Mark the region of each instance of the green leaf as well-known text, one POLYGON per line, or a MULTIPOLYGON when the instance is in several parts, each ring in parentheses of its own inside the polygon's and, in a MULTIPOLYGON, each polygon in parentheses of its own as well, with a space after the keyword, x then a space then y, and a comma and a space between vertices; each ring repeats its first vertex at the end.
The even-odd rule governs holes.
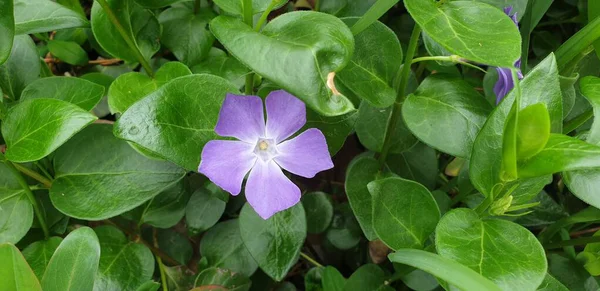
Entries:
POLYGON ((519 31, 511 19, 500 10, 488 4, 470 1, 437 2, 430 0, 405 0, 405 6, 413 18, 430 37, 450 52, 472 61, 499 67, 507 67, 512 68, 521 55, 521 40, 519 31))
POLYGON ((229 194, 224 191, 213 183, 210 183, 204 187, 196 190, 192 195, 185 210, 186 225, 189 231, 193 236, 209 229, 217 223, 225 211, 226 203, 229 198, 229 194))
POLYGON ((507 7, 511 7, 513 8, 512 12, 516 15, 519 20, 524 16, 527 8, 527 4, 528 0, 470 0, 489 4, 501 10, 507 7))
POLYGON ((568 289, 559 281, 553 277, 549 274, 546 274, 546 276, 544 280, 540 286, 538 286, 537 290, 540 291, 566 291, 570 290, 568 289))
POLYGON ((74 65, 78 65, 82 66, 87 64, 89 60, 87 53, 80 45, 76 43, 71 41, 52 40, 47 43, 50 53, 62 61, 69 64, 74 65))
MULTIPOLYGON (((371 25, 362 32, 355 36, 355 49, 352 58, 348 64, 338 75, 338 80, 344 84, 351 91, 374 107, 387 107, 393 104, 397 94, 394 88, 395 81, 398 71, 402 64, 403 57, 401 45, 396 35, 392 30, 382 23, 377 21, 371 25)), ((350 28, 359 18, 347 18, 343 20, 350 28)))
POLYGON ((214 268, 208 268, 199 273, 194 282, 194 287, 219 288, 225 289, 231 291, 245 291, 249 290, 252 282, 247 277, 242 274, 236 273, 226 269, 214 268))
POLYGON ((15 100, 18 99, 22 92, 29 83, 39 78, 41 68, 38 54, 34 41, 27 35, 15 36, 10 56, 6 62, 0 66, 0 87, 4 93, 11 99, 15 100))
POLYGON ((334 214, 332 222, 325 235, 327 241, 336 248, 340 250, 349 250, 355 248, 360 242, 363 236, 358 222, 352 211, 352 210, 348 202, 335 205, 334 210, 334 214))
POLYGON ((342 274, 338 270, 331 266, 326 266, 323 271, 322 278, 322 285, 324 290, 331 291, 343 291, 346 284, 346 280, 342 274))
MULTIPOLYGON (((388 121, 392 110, 392 106, 384 109, 374 107, 363 101, 359 108, 357 121, 355 126, 356 132, 361 143, 369 150, 377 152, 381 152, 383 147, 388 121)), ((402 117, 396 123, 395 131, 392 133, 390 153, 401 153, 413 147, 418 141, 407 127, 402 117)))
POLYGON ((546 104, 538 103, 529 106, 519 112, 519 121, 517 127, 517 159, 521 160, 525 160, 534 156, 543 150, 550 136, 550 118, 546 104))
POLYGON ((77 135, 55 153, 53 161, 55 172, 55 179, 50 190, 50 196, 53 204, 62 212, 72 217, 90 220, 102 220, 123 213, 136 207, 152 198, 181 179, 185 174, 184 170, 168 162, 147 159, 133 150, 128 144, 115 138, 112 134, 112 127, 108 125, 92 125, 77 135))
POLYGON ((119 230, 112 226, 101 226, 94 229, 99 238, 101 253, 99 266, 94 285, 94 290, 135 290, 151 279, 154 272, 154 257, 151 252, 145 245, 131 241, 119 230))
POLYGON ((336 154, 341 149, 345 142, 347 137, 353 132, 355 123, 358 116, 357 112, 355 111, 343 115, 332 117, 323 116, 307 108, 307 121, 302 131, 311 128, 318 128, 324 135, 326 139, 329 151, 332 156, 336 154))
POLYGON ((227 48, 229 52, 252 70, 303 100, 308 106, 322 115, 329 116, 335 116, 347 113, 354 109, 353 104, 346 97, 327 85, 329 80, 349 62, 354 50, 354 42, 351 32, 342 21, 333 16, 321 13, 304 11, 299 11, 284 14, 269 22, 260 33, 236 18, 225 16, 219 16, 212 21, 210 26, 211 30, 218 40, 227 48))
POLYGON ((600 286, 594 277, 593 277, 582 267, 580 263, 571 258, 566 257, 563 255, 555 253, 551 253, 548 255, 549 273, 562 283, 563 283, 568 290, 598 290, 600 286))
POLYGON ((547 270, 547 264, 544 249, 534 235, 526 229, 514 223, 499 219, 481 219, 473 210, 461 208, 450 211, 440 220, 436 230, 436 239, 435 243, 438 254, 443 257, 467 266, 495 283, 503 290, 534 290, 544 280, 547 270))
POLYGON ((357 269, 350 277, 346 282, 344 290, 349 291, 368 291, 372 290, 385 291, 390 291, 394 289, 386 284, 386 277, 384 271, 378 266, 374 264, 366 264, 357 269))
POLYGON ((97 41, 104 50, 113 56, 124 60, 130 63, 134 63, 139 62, 137 55, 140 54, 148 61, 160 48, 159 40, 161 33, 161 28, 160 24, 154 15, 148 10, 142 9, 130 0, 105 0, 130 39, 135 43, 135 47, 130 47, 109 18, 107 13, 103 9, 98 2, 94 1, 91 13, 91 27, 94 35, 97 41))
MULTIPOLYGON (((489 196, 496 185, 501 182, 504 127, 515 99, 515 93, 513 90, 493 111, 477 136, 473 146, 469 169, 472 183, 484 196, 489 196)), ((521 102, 521 109, 540 102, 545 105, 550 113, 551 127, 552 132, 562 132, 562 111, 560 87, 556 62, 553 55, 550 55, 527 74, 521 82, 522 95, 521 102)), ((544 176, 540 181, 547 180, 544 176)), ((540 188, 534 195, 539 192, 540 188)))
MULTIPOLYGON (((323 291, 322 284, 322 279, 323 267, 312 267, 304 276, 304 283, 305 291, 323 291)), ((276 291, 292 290, 295 291, 296 289, 294 285, 288 282, 283 282, 283 284, 280 284, 276 291)))
POLYGON ((148 8, 160 8, 168 6, 175 3, 185 1, 183 0, 133 0, 139 5, 148 8))
POLYGON ((132 213, 139 225, 145 223, 158 228, 169 228, 174 226, 184 217, 186 206, 190 198, 190 194, 183 179, 181 181, 170 187, 132 211, 132 213))
POLYGON ((0 209, 3 211, 0 211, 0 243, 17 243, 24 237, 32 225, 33 219, 33 208, 26 194, 11 170, 4 163, 0 163, 0 209))
POLYGON ((42 278, 45 271, 51 258, 58 247, 63 240, 61 237, 51 237, 46 240, 41 240, 33 243, 26 247, 23 251, 23 255, 31 267, 37 278, 40 279, 42 278))
POLYGON ((192 10, 181 7, 175 7, 166 10, 159 15, 159 20, 163 27, 161 43, 166 47, 173 52, 177 59, 190 67, 199 64, 203 59, 207 57, 214 41, 212 33, 206 28, 210 20, 217 15, 210 9, 201 9, 199 13, 195 15, 192 10))
POLYGON ((310 192, 302 195, 301 202, 302 200, 303 207, 306 211, 307 227, 307 233, 320 233, 325 231, 331 223, 333 216, 333 206, 330 199, 331 199, 328 194, 321 192, 310 192))
MULTIPOLYGON (((588 22, 590 22, 595 19, 595 18, 600 17, 600 3, 597 2, 599 1, 588 1, 588 22)), ((600 40, 598 40, 594 42, 594 46, 597 54, 600 59, 600 40)))
POLYGON ((582 170, 596 168, 600 168, 600 146, 587 143, 576 138, 558 134, 551 134, 545 148, 536 155, 529 159, 524 161, 519 164, 519 176, 524 178, 541 176, 555 173, 565 171, 582 170))
POLYGON ((59 291, 74 290, 81 291, 92 290, 100 258, 100 247, 97 236, 91 228, 87 227, 81 227, 68 234, 55 251, 48 264, 42 279, 41 284, 44 290, 52 291, 55 290, 59 291))
POLYGON ((437 152, 430 147, 422 143, 418 143, 409 150, 399 154, 392 154, 388 156, 386 163, 390 170, 401 177, 406 179, 415 181, 425 186, 430 190, 433 190, 436 186, 438 175, 438 161, 437 152))
POLYGON ((227 269, 245 276, 251 276, 256 270, 258 266, 249 251, 245 246, 241 236, 239 220, 234 219, 219 223, 210 229, 202 238, 200 245, 200 252, 201 256, 206 258, 209 266, 227 269))
POLYGON ((130 107, 115 124, 115 136, 133 142, 189 170, 196 171, 200 162, 200 152, 204 145, 217 137, 214 131, 221 105, 227 93, 237 93, 237 89, 227 81, 219 77, 208 75, 193 75, 175 79, 158 90, 130 107))
MULTIPOLYGON (((220 0, 214 0, 215 4, 220 8, 225 11, 231 14, 243 15, 243 6, 242 1, 220 0)), ((275 10, 280 7, 286 4, 289 0, 252 0, 252 8, 253 14, 257 14, 266 10, 272 1, 277 1, 277 3, 273 10, 275 10)))
POLYGON ((600 78, 592 76, 588 76, 581 79, 580 83, 580 87, 582 95, 587 99, 592 106, 595 118, 587 137, 586 141, 592 144, 599 145, 600 143, 600 78))
POLYGON ((9 58, 13 46, 13 42, 15 34, 14 11, 14 5, 13 0, 0 0, 0 31, 3 31, 0 34, 0 66, 9 58))
POLYGON ((185 265, 189 262, 192 257, 194 253, 193 248, 188 237, 172 229, 161 229, 157 231, 157 237, 158 247, 163 251, 171 258, 183 265, 185 265))
POLYGON ((160 287, 161 289, 161 284, 158 283, 153 281, 149 281, 143 284, 134 291, 158 291, 160 287))
POLYGON ((2 133, 7 145, 6 156, 7 159, 15 162, 27 162, 40 160, 51 153, 63 144, 75 134, 97 119, 96 117, 77 106, 61 100, 40 98, 38 99, 31 99, 20 102, 9 110, 2 124, 2 133))
POLYGON ((229 81, 238 88, 241 88, 245 83, 245 76, 250 73, 250 70, 235 58, 218 49, 213 47, 210 52, 207 59, 206 59, 199 64, 192 67, 191 70, 194 74, 209 74, 221 77, 229 81))
POLYGON ((42 289, 39 282, 23 256, 15 246, 11 244, 0 244, 0 261, 3 262, 0 266, 0 282, 2 282, 3 290, 10 291, 41 291, 42 289))
POLYGON ((409 95, 402 107, 404 119, 408 128, 422 141, 434 148, 457 157, 469 158, 473 144, 477 135, 483 126, 492 108, 489 103, 466 82, 459 78, 441 74, 434 74, 425 79, 414 93, 409 95))
POLYGON ((463 290, 484 290, 493 291, 502 290, 498 286, 488 279, 469 268, 455 261, 447 259, 439 255, 420 250, 410 249, 403 249, 395 252, 388 256, 391 262, 405 264, 423 270, 463 290))
POLYGON ((88 27, 89 23, 85 17, 72 10, 52 1, 44 0, 15 0, 14 6, 15 28, 15 33, 19 35, 22 34, 31 34, 41 32, 46 32, 75 27, 88 27))
POLYGON ((298 259, 300 251, 306 237, 306 221, 304 209, 300 203, 287 210, 277 213, 267 220, 262 219, 252 208, 248 203, 243 208, 240 214, 240 223, 239 223, 242 239, 247 249, 263 271, 272 278, 277 281, 281 281, 298 259))
POLYGON ((87 111, 91 111, 98 103, 104 95, 105 90, 103 86, 81 78, 65 77, 49 77, 45 78, 39 79, 29 84, 21 94, 21 99, 22 101, 30 99, 43 98, 50 98, 62 100, 76 105, 87 111))
POLYGON ((368 189, 372 196, 373 212, 373 226, 375 231, 380 239, 393 250, 405 248, 424 248, 424 243, 434 230, 440 218, 440 211, 435 200, 429 191, 425 187, 418 183, 408 180, 393 177, 369 182, 368 189))
POLYGON ((373 157, 364 155, 356 158, 351 162, 346 173, 345 188, 350 205, 366 237, 370 241, 374 240, 378 237, 373 228, 372 198, 367 186, 370 182, 377 179, 379 171, 379 164, 373 157))
POLYGON ((168 62, 156 71, 154 78, 149 77, 144 74, 136 72, 127 73, 120 76, 112 83, 108 91, 108 103, 111 113, 123 113, 134 104, 159 88, 176 78, 193 74, 184 64, 177 62, 168 62))

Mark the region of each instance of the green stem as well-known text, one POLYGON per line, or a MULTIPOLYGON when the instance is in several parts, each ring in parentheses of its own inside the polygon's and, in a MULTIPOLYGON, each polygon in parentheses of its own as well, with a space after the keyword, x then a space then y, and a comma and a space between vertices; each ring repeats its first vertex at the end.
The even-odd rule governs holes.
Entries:
POLYGON ((49 188, 52 186, 52 182, 45 177, 34 171, 28 168, 18 164, 13 164, 15 168, 19 171, 43 184, 45 187, 49 188))
POLYGON ((53 179, 51 174, 41 165, 40 164, 40 163, 36 161, 34 164, 44 175, 47 179, 51 180, 53 179))
POLYGON ((306 254, 302 252, 300 252, 300 256, 312 264, 317 267, 324 267, 323 265, 319 263, 315 260, 306 254))
POLYGON ((15 165, 17 165, 9 161, 5 160, 4 162, 14 175, 20 185, 31 203, 35 214, 43 231, 44 235, 46 239, 50 237, 50 233, 44 215, 41 210, 34 195, 30 189, 25 179, 17 169, 15 165))
POLYGON ((554 249, 561 248, 566 246, 585 245, 591 243, 600 243, 600 236, 590 236, 592 237, 587 237, 568 240, 561 241, 554 243, 550 243, 545 245, 544 248, 548 250, 550 249, 554 249))
MULTIPOLYGON (((251 27, 253 27, 254 23, 253 22, 253 15, 252 0, 243 0, 242 5, 243 3, 243 12, 244 22, 251 27)), ((245 94, 247 95, 251 95, 253 94, 254 80, 254 74, 255 73, 251 72, 247 75, 246 74, 245 83, 245 94)))
POLYGON ((589 109, 572 119, 566 122, 563 126, 563 132, 564 134, 568 134, 578 128, 586 122, 591 118, 593 117, 593 109, 589 109))
POLYGON ((521 69, 524 75, 527 71, 528 57, 529 52, 530 38, 531 33, 532 17, 533 13, 532 11, 535 0, 528 0, 527 6, 525 14, 521 22, 520 35, 521 33, 522 41, 521 66, 521 69))
POLYGON ((148 61, 144 57, 137 46, 133 39, 129 35, 116 16, 110 7, 106 0, 96 0, 102 8, 119 33, 136 56, 136 57, 149 76, 154 77, 154 72, 148 61))
MULTIPOLYGON (((163 291, 168 291, 168 289, 166 277, 165 267, 160 256, 156 255, 155 256, 156 260, 159 267, 160 274, 162 287, 163 291)), ((155 248, 158 248, 157 233, 156 229, 154 227, 153 232, 153 244, 155 248)))
POLYGON ((371 7, 351 28, 351 32, 356 35, 363 31, 376 21, 382 16, 397 3, 400 1, 398 0, 377 0, 371 7))
POLYGON ((259 32, 264 24, 267 20, 268 16, 275 7, 279 2, 279 0, 272 0, 268 7, 267 6, 267 10, 265 10, 259 19, 254 29, 255 29, 256 32, 259 32))
MULTIPOLYGON (((388 121, 383 145, 381 153, 379 157, 379 165, 382 170, 384 166, 386 159, 391 147, 391 139, 396 128, 396 125, 401 115, 402 103, 404 102, 406 89, 410 74, 412 61, 416 52, 421 31, 420 27, 415 23, 406 53, 404 64, 402 68, 399 72, 399 83, 396 88, 398 93, 396 100, 393 106, 391 115, 388 121)), ((398 83, 395 79, 394 83, 398 83)))
POLYGON ((556 50, 555 54, 559 71, 562 72, 566 65, 579 54, 584 51, 590 46, 598 39, 600 38, 600 17, 597 17, 565 42, 556 50))

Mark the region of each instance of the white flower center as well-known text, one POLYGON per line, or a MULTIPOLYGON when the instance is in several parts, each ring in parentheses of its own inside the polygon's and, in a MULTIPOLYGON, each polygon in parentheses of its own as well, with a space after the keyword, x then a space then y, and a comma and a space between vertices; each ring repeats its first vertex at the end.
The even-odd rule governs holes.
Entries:
POLYGON ((278 153, 275 142, 273 139, 264 139, 260 138, 257 142, 256 146, 254 150, 254 154, 258 157, 264 161, 269 161, 279 154, 278 153))

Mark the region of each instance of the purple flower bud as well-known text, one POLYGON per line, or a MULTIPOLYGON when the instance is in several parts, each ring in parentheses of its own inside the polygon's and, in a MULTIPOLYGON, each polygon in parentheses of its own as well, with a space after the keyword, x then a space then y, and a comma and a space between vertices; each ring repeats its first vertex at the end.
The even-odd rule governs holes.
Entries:
POLYGON ((202 151, 201 162, 198 171, 206 176, 214 183, 233 195, 238 195, 241 191, 242 182, 249 171, 245 189, 245 194, 249 203, 263 219, 267 219, 276 213, 292 207, 300 201, 301 190, 284 175, 282 168, 294 174, 311 179, 319 172, 333 168, 333 163, 330 156, 324 135, 316 128, 309 129, 291 139, 286 140, 306 124, 306 108, 303 102, 287 92, 281 90, 270 93, 265 100, 267 116, 266 124, 264 118, 263 103, 260 97, 250 96, 227 95, 221 109, 215 131, 219 136, 236 138, 239 140, 213 140, 207 143, 202 151))
MULTIPOLYGON (((514 85, 510 68, 496 68, 499 76, 497 81, 494 87, 494 92, 496 95, 496 104, 499 104, 508 93, 513 89, 514 85)), ((517 13, 512 14, 513 6, 509 6, 504 8, 504 12, 511 18, 517 27, 519 26, 517 17, 517 13)), ((519 79, 522 79, 523 77, 521 70, 521 58, 515 62, 515 67, 519 69, 518 74, 519 79)))

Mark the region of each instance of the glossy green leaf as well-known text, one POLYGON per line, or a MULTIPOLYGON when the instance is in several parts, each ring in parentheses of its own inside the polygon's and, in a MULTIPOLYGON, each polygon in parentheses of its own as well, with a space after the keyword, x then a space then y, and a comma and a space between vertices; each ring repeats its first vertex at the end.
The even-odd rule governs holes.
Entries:
POLYGON ((183 179, 171 187, 170 187, 132 211, 132 214, 137 221, 138 224, 146 223, 158 228, 170 228, 177 224, 184 216, 186 207, 190 198, 190 194, 183 179))
MULTIPOLYGON (((574 259, 557 253, 552 253, 548 255, 549 273, 562 283, 563 283, 568 290, 596 290, 600 288, 600 284, 596 280, 596 278, 592 277, 581 265, 581 264, 574 259)), ((557 289, 561 291, 565 289, 557 289)))
POLYGON ((21 99, 22 101, 30 99, 43 98, 49 98, 62 100, 76 105, 87 111, 92 110, 98 103, 104 95, 105 90, 103 86, 94 83, 81 78, 63 77, 50 77, 39 79, 29 84, 21 94, 21 99))
POLYGON ((94 290, 135 290, 143 284, 151 279, 154 272, 154 257, 151 252, 145 245, 131 241, 117 228, 110 226, 101 226, 94 229, 98 237, 100 244, 101 252, 98 271, 94 283, 94 290))
POLYGON ((154 78, 149 77, 145 74, 134 72, 124 74, 118 77, 111 85, 108 92, 108 103, 111 113, 123 113, 135 103, 177 77, 187 76, 192 74, 190 70, 183 64, 178 62, 170 62, 163 65, 156 73, 154 78))
POLYGON ((4 163, 0 163, 0 209, 3 211, 0 211, 0 243, 18 243, 24 236, 32 225, 33 219, 33 210, 32 205, 18 181, 11 170, 4 163))
POLYGON ((149 281, 143 284, 134 291, 158 291, 160 287, 161 289, 161 284, 158 283, 153 281, 149 281))
POLYGON ((48 41, 48 48, 50 51, 50 53, 62 61, 69 64, 74 65, 78 65, 82 66, 87 64, 89 60, 87 53, 80 45, 74 42, 68 41, 54 40, 48 41))
POLYGON ((30 34, 40 32, 46 32, 75 27, 88 27, 89 23, 85 17, 72 10, 52 1, 44 0, 15 0, 14 6, 15 30, 15 34, 30 34))
POLYGON ((373 227, 373 207, 372 198, 367 186, 371 182, 377 179, 379 170, 379 164, 373 157, 367 156, 359 156, 351 162, 346 173, 345 186, 346 191, 350 205, 366 237, 370 241, 374 240, 378 237, 373 227))
POLYGON ((192 257, 194 253, 193 248, 190 241, 188 237, 176 231, 172 229, 162 229, 158 230, 156 235, 157 239, 158 247, 166 254, 171 258, 183 265, 185 265, 189 262, 192 257))
MULTIPOLYGON (((600 117, 600 78, 592 76, 587 76, 589 77, 582 78, 580 82, 580 86, 582 95, 588 100, 592 107, 595 117, 600 117)), ((586 141, 592 144, 600 145, 600 120, 594 119, 593 123, 588 134, 586 141)))
POLYGON ((358 115, 356 111, 351 112, 343 115, 332 117, 323 116, 309 109, 307 111, 307 121, 303 129, 314 128, 318 128, 324 135, 326 139, 329 151, 332 156, 336 154, 341 149, 345 142, 347 137, 353 132, 358 115))
POLYGON ((183 0, 134 0, 137 4, 147 8, 160 8, 168 6, 175 3, 185 1, 183 0))
POLYGON ((331 199, 328 194, 321 192, 311 192, 303 195, 301 201, 306 212, 307 226, 307 231, 310 233, 320 233, 326 230, 331 223, 333 215, 333 206, 330 199, 331 199))
POLYGON ((41 240, 33 243, 26 247, 23 251, 23 255, 38 279, 42 278, 45 271, 51 258, 63 239, 60 237, 51 237, 46 240, 41 240))
POLYGON ((227 269, 245 276, 251 276, 256 270, 258 266, 249 251, 244 245, 241 235, 240 223, 238 219, 234 219, 219 223, 213 227, 204 235, 200 244, 200 254, 206 258, 209 266, 227 269))
POLYGON ((527 159, 532 157, 541 151, 542 151, 550 136, 550 117, 545 104, 539 103, 527 107, 519 112, 519 120, 517 128, 517 159, 527 159))
POLYGON ((214 41, 213 35, 207 28, 208 22, 217 15, 209 9, 203 9, 196 15, 192 10, 181 7, 175 7, 166 10, 160 14, 159 20, 163 27, 161 43, 166 47, 173 52, 177 59, 190 67, 199 64, 203 59, 207 57, 214 41))
POLYGON ((359 223, 354 215, 349 203, 336 204, 334 208, 334 213, 331 225, 327 230, 325 234, 327 241, 336 248, 340 250, 350 250, 358 246, 363 237, 359 223))
POLYGON ((455 261, 443 257, 439 255, 424 251, 412 249, 403 249, 395 252, 388 256, 391 262, 405 264, 423 270, 463 290, 486 290, 493 291, 502 290, 490 280, 469 268, 455 261))
POLYGON ((196 190, 192 195, 186 208, 185 213, 186 224, 190 233, 196 235, 209 229, 217 223, 223 214, 225 209, 229 194, 214 184, 210 183, 204 187, 196 190))
POLYGON ((91 220, 100 220, 120 214, 132 209, 147 201, 175 183, 185 175, 185 171, 168 162, 151 160, 137 153, 126 143, 115 138, 112 134, 112 125, 92 125, 72 139, 55 153, 53 161, 55 172, 55 179, 50 190, 50 196, 54 205, 62 212, 72 217, 91 220))
POLYGON ((519 123, 518 124, 520 111, 518 104, 520 103, 519 99, 515 99, 508 114, 504 125, 502 139, 502 164, 500 176, 500 179, 504 181, 513 181, 517 179, 517 149, 518 141, 517 135, 519 123))
POLYGON ((519 164, 519 176, 524 178, 540 176, 564 171, 583 170, 587 169, 600 168, 600 146, 593 145, 572 137, 558 134, 551 134, 545 148, 536 155, 529 159, 524 161, 519 164))
POLYGON ((256 32, 242 21, 232 17, 224 16, 219 16, 212 21, 210 26, 211 30, 218 40, 227 48, 229 52, 247 66, 262 76, 303 100, 307 105, 322 115, 335 116, 350 112, 354 108, 351 102, 344 96, 328 85, 328 81, 349 62, 354 50, 354 42, 351 32, 343 22, 335 17, 321 13, 301 11, 284 14, 269 22, 260 33, 256 32), (320 27, 316 31, 310 27, 320 27))
POLYGON ((378 266, 374 264, 366 264, 357 269, 347 280, 343 290, 348 291, 366 291, 373 290, 386 291, 395 290, 386 284, 386 277, 384 271, 378 266))
POLYGON ((196 171, 200 162, 200 153, 204 145, 217 137, 214 131, 221 105, 227 93, 236 93, 237 89, 232 84, 221 78, 209 75, 193 75, 175 79, 128 109, 115 124, 115 136, 133 142, 189 170, 196 171))
POLYGON ((40 64, 37 50, 34 41, 27 35, 23 35, 14 37, 14 41, 9 59, 2 65, 0 65, 0 87, 4 93, 10 98, 14 100, 18 99, 27 85, 38 78, 40 74, 40 64))
POLYGON ((8 58, 10 56, 13 45, 13 42, 15 34, 14 7, 13 0, 2 0, 0 3, 0 65, 4 63, 8 58))
POLYGON ((96 40, 104 50, 113 56, 124 60, 131 63, 135 63, 139 61, 138 54, 140 54, 147 60, 160 49, 159 39, 161 34, 161 28, 160 24, 154 15, 149 11, 141 8, 134 3, 133 0, 106 0, 106 1, 130 39, 135 42, 136 47, 130 47, 109 18, 107 13, 103 9, 98 2, 94 1, 91 13, 91 26, 96 40))
POLYGON ((194 282, 194 287, 216 288, 220 288, 231 291, 245 291, 249 290, 252 282, 247 277, 242 274, 236 273, 226 269, 214 268, 208 268, 199 273, 194 282))
MULTIPOLYGON (((515 99, 515 94, 513 90, 493 111, 475 140, 470 161, 470 177, 473 184, 480 192, 486 196, 490 195, 496 184, 501 183, 502 161, 502 150, 504 126, 515 99)), ((550 114, 551 132, 562 132, 562 110, 560 88, 556 63, 554 56, 550 55, 527 74, 521 82, 522 95, 521 102, 521 109, 537 103, 543 103, 547 108, 550 114)), ((547 177, 538 178, 541 184, 547 177)), ((534 194, 539 192, 540 188, 534 194)))
MULTIPOLYGON (((355 36, 355 50, 351 60, 348 64, 338 75, 338 80, 344 84, 348 89, 374 107, 387 107, 393 104, 396 98, 397 93, 394 87, 398 71, 402 64, 403 57, 401 45, 395 33, 381 22, 375 22, 362 32, 355 36)), ((350 27, 360 18, 347 18, 343 21, 350 27)))
POLYGON ((43 290, 54 291, 52 290, 63 291, 81 291, 92 290, 94 285, 94 280, 97 271, 100 258, 100 246, 96 234, 90 227, 81 227, 71 232, 60 244, 49 261, 41 282, 43 290))
POLYGON ((380 239, 393 250, 405 248, 424 248, 424 243, 435 229, 440 217, 440 212, 436 202, 432 195, 425 187, 418 183, 408 180, 393 177, 369 182, 368 189, 372 196, 373 210, 373 226, 375 231, 380 239))
POLYGON ((518 29, 510 18, 501 10, 484 3, 469 1, 436 2, 429 0, 405 0, 405 6, 413 18, 430 37, 449 51, 454 54, 475 62, 501 67, 513 67, 515 62, 521 57, 521 41, 518 29))
POLYGON ((53 99, 39 98, 26 100, 21 102, 9 110, 2 124, 2 133, 7 145, 6 158, 15 162, 26 162, 38 160, 48 155, 85 127, 97 119, 96 117, 77 106, 61 100, 53 99))
POLYGON ((436 230, 436 239, 435 243, 438 254, 443 257, 457 262, 470 268, 497 284, 503 290, 533 290, 542 283, 546 275, 547 265, 544 249, 534 235, 526 229, 514 223, 498 219, 481 219, 473 210, 461 208, 448 212, 440 221, 436 230))
MULTIPOLYGON (((214 1, 218 7, 227 12, 233 14, 243 15, 243 1, 219 0, 214 1)), ((257 14, 266 10, 272 1, 278 1, 274 7, 273 11, 274 10, 286 4, 289 0, 252 0, 252 8, 253 14, 257 14)))
MULTIPOLYGON (((381 152, 383 147, 387 127, 387 123, 393 107, 383 109, 374 107, 363 101, 359 108, 358 116, 355 127, 360 142, 369 150, 377 152, 381 152)), ((407 127, 402 117, 396 123, 395 131, 392 133, 390 153, 401 153, 409 149, 419 141, 416 138, 407 127)))
POLYGON ((414 93, 407 98, 403 106, 403 116, 407 126, 421 141, 443 152, 459 157, 468 158, 477 135, 483 126, 492 108, 488 102, 465 81, 448 75, 434 74, 425 79, 414 93))
POLYGON ((346 280, 342 274, 338 270, 331 266, 327 266, 323 269, 322 280, 322 285, 324 290, 331 291, 343 291, 346 284, 346 280))
POLYGON ((401 177, 406 179, 415 181, 425 186, 430 190, 432 190, 436 187, 436 183, 438 176, 438 163, 439 163, 436 151, 430 147, 422 143, 417 143, 417 144, 405 152, 398 154, 392 154, 388 156, 386 163, 390 170, 401 177))
POLYGON ((287 210, 277 213, 267 220, 262 219, 252 208, 248 203, 243 208, 240 214, 240 223, 239 223, 242 239, 247 249, 263 271, 272 278, 277 281, 281 281, 298 259, 301 248, 305 240, 307 231, 304 208, 299 204, 287 210))
POLYGON ((0 244, 0 260, 3 264, 0 264, 0 282, 2 282, 3 290, 10 291, 41 291, 42 289, 38 280, 23 256, 15 246, 11 244, 0 244))
POLYGON ((233 56, 228 56, 225 52, 213 47, 210 52, 208 58, 203 61, 199 64, 192 67, 191 70, 194 74, 209 74, 221 77, 236 85, 237 88, 241 88, 245 83, 245 76, 251 71, 233 56))
POLYGON ((549 274, 546 274, 546 276, 544 280, 540 286, 538 286, 537 290, 540 291, 566 291, 570 290, 568 289, 559 281, 553 277, 549 274))

